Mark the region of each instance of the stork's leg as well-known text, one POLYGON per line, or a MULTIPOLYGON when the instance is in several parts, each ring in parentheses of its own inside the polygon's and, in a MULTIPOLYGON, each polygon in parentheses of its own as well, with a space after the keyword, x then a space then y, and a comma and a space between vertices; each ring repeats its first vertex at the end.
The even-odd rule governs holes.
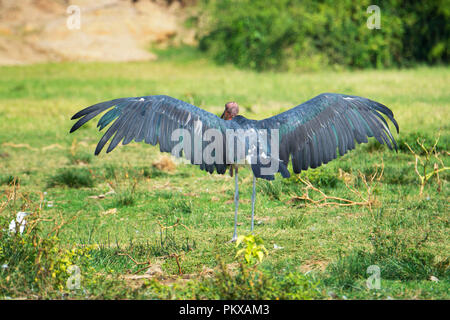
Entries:
POLYGON ((233 242, 237 240, 237 218, 238 214, 239 198, 238 178, 238 169, 239 168, 235 167, 235 193, 234 198, 235 208, 234 227, 234 232, 231 242, 233 242))
POLYGON ((251 222, 251 232, 253 232, 254 226, 254 212, 255 204, 256 190, 255 185, 256 187, 256 178, 257 177, 253 176, 253 190, 251 199, 252 203, 252 207, 251 222))

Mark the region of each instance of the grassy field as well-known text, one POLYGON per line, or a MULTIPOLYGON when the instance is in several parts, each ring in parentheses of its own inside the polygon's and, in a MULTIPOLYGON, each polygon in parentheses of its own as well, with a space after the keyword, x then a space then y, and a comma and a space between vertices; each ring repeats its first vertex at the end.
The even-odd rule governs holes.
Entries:
MULTIPOLYGON (((69 297, 94 298, 195 298, 442 299, 450 299, 449 248, 449 171, 442 171, 429 179, 421 196, 419 178, 414 169, 415 157, 406 147, 405 141, 424 159, 416 140, 420 136, 430 148, 440 133, 436 156, 431 157, 427 172, 433 172, 433 165, 449 167, 450 133, 450 69, 444 67, 401 70, 303 73, 258 73, 239 70, 230 66, 216 66, 200 58, 188 57, 181 61, 168 55, 156 63, 64 63, 0 68, 0 189, 3 194, 0 215, 0 297, 53 298, 69 297), (195 167, 176 162, 172 171, 157 147, 136 143, 117 148, 114 152, 94 157, 93 152, 100 136, 93 121, 74 134, 69 134, 72 115, 83 107, 112 98, 166 93, 218 114, 226 101, 237 100, 245 117, 261 119, 288 109, 323 92, 335 92, 363 96, 383 103, 391 108, 400 126, 398 154, 372 141, 326 165, 286 180, 279 177, 273 182, 257 181, 255 234, 263 240, 268 253, 259 265, 240 267, 234 244, 227 243, 233 232, 233 177, 204 173, 195 167), (65 286, 67 264, 56 273, 39 271, 40 259, 52 255, 35 256, 37 246, 31 239, 47 239, 39 244, 57 253, 50 268, 63 265, 59 259, 65 254, 83 260, 81 290, 69 290, 65 286), (43 199, 36 234, 12 239, 5 230, 18 210, 37 213, 41 195, 43 199), (327 195, 363 203, 355 206, 317 205, 299 200, 306 190, 303 181, 308 180, 327 195), (370 264, 380 267, 381 288, 369 289, 366 285, 370 264), (19 196, 12 197, 14 177, 20 180, 19 196), (145 273, 145 264, 136 265, 131 258, 141 263, 149 261, 154 274, 145 273), (368 200, 363 176, 368 182, 370 196, 368 200), (54 223, 65 225, 52 233, 54 223), (370 183, 370 177, 376 171, 379 175, 370 183)), ((240 170, 239 236, 249 234, 250 225, 251 171, 240 170)), ((310 190, 309 195, 318 201, 321 195, 310 190)))

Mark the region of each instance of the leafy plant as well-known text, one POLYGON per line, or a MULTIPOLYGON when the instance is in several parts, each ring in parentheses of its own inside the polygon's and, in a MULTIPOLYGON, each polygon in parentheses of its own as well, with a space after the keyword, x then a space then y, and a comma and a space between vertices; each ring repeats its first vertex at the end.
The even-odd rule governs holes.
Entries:
POLYGON ((260 263, 268 252, 264 246, 263 241, 259 236, 255 236, 251 234, 246 236, 239 236, 236 242, 236 248, 243 244, 244 248, 238 250, 235 257, 243 256, 247 264, 252 265, 258 262, 260 263))
POLYGON ((202 5, 204 14, 197 20, 200 49, 208 52, 220 63, 232 63, 240 67, 259 70, 278 69, 291 66, 309 68, 327 65, 340 65, 360 68, 375 67, 407 66, 417 62, 438 63, 449 59, 447 28, 440 27, 448 20, 450 13, 445 8, 444 1, 430 1, 425 4, 415 3, 404 4, 394 0, 383 2, 382 11, 382 29, 368 29, 366 22, 370 15, 365 11, 372 3, 367 0, 356 2, 351 0, 336 2, 330 0, 314 1, 295 1, 285 0, 269 2, 264 0, 203 0, 202 5))

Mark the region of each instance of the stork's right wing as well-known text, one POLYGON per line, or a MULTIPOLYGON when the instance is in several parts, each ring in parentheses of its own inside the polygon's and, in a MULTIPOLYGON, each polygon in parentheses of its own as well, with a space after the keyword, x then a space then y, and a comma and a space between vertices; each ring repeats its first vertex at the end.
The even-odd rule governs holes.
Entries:
POLYGON ((293 170, 296 174, 311 167, 315 168, 337 157, 337 149, 342 156, 348 151, 355 148, 355 142, 364 143, 368 141, 367 137, 374 137, 382 144, 386 143, 389 148, 398 148, 387 123, 383 116, 384 115, 392 121, 398 131, 398 125, 390 109, 380 103, 362 97, 331 93, 325 93, 317 96, 308 101, 278 115, 257 122, 254 126, 259 129, 279 129, 279 150, 280 158, 286 165, 292 158, 293 170))

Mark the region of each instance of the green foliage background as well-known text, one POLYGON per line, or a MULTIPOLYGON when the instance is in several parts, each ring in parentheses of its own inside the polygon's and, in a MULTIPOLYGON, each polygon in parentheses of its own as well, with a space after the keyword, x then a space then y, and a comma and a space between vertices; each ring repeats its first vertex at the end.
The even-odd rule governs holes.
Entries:
POLYGON ((287 68, 294 69, 317 69, 324 66, 343 66, 361 68, 405 67, 420 63, 434 64, 448 63, 449 57, 450 21, 450 4, 449 0, 415 1, 374 1, 370 0, 354 1, 308 0, 304 1, 286 0, 275 1, 263 0, 204 0, 199 3, 202 9, 198 21, 200 50, 209 52, 218 63, 232 63, 238 66, 260 70, 287 68), (367 19, 374 13, 368 13, 367 8, 371 5, 379 5, 381 15, 381 29, 371 29, 367 28, 367 19))

